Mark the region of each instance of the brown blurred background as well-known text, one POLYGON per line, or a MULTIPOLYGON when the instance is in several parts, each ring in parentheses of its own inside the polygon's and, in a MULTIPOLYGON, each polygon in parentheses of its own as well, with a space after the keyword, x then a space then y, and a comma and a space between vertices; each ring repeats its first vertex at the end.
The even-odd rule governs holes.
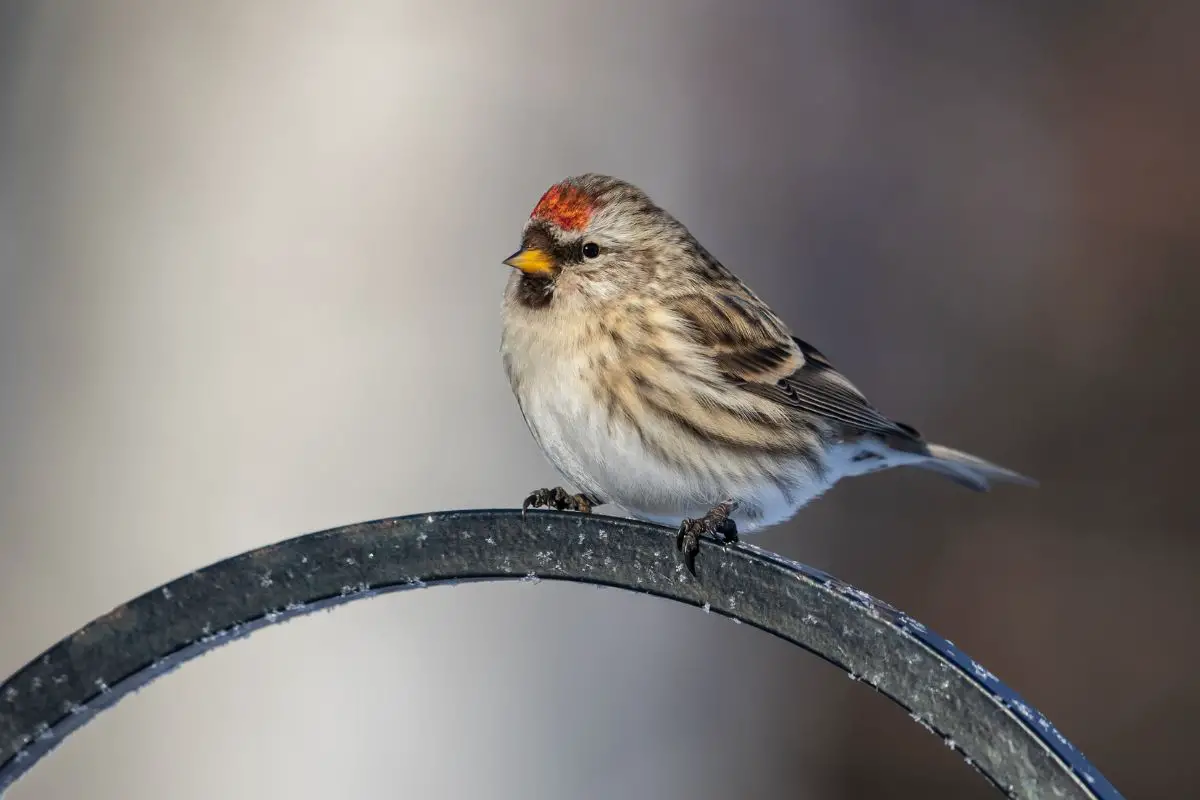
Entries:
MULTIPOLYGON (((1195 377, 1200 305, 1200 4, 621 0, 617 2, 94 2, 6 0, 0 4, 0 676, 111 606, 189 570, 272 540, 351 521, 444 508, 506 506, 555 478, 525 430, 498 364, 498 307, 507 256, 532 205, 549 183, 581 171, 612 172, 644 186, 891 414, 942 440, 1036 476, 1043 487, 976 496, 923 474, 887 474, 847 483, 757 543, 828 570, 903 608, 964 648, 1046 713, 1129 798, 1183 798, 1197 786, 1197 542, 1195 377)), ((13 800, 388 797, 535 798, 988 798, 993 790, 896 708, 811 656, 744 627, 646 597, 545 584, 438 589, 378 599, 267 631, 182 669, 86 727, 13 789, 13 800)))

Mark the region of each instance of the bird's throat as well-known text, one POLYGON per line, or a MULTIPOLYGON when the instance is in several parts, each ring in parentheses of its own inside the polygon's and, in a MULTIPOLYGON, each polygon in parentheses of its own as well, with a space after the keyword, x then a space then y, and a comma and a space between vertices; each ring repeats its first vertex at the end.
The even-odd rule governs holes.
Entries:
POLYGON ((536 310, 548 307, 553 299, 555 286, 553 278, 526 274, 522 274, 517 286, 516 299, 523 307, 536 310))

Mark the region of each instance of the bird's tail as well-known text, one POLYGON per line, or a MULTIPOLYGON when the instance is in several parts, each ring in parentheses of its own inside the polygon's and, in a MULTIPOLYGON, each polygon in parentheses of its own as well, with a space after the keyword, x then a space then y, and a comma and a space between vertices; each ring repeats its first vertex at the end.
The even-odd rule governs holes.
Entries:
POLYGON ((964 452, 940 445, 926 444, 926 457, 913 462, 913 466, 937 472, 965 487, 977 491, 987 491, 993 482, 1005 482, 1029 486, 1038 486, 1037 481, 1025 476, 964 452))

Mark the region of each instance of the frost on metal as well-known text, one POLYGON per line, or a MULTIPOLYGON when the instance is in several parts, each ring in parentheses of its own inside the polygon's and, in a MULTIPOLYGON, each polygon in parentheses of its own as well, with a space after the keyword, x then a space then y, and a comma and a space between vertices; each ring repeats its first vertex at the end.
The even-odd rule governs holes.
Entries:
POLYGON ((128 694, 203 653, 288 619, 388 592, 478 580, 568 581, 620 588, 674 600, 760 628, 820 656, 904 707, 920 729, 934 733, 1001 791, 1015 798, 1087 798, 1113 800, 1121 796, 1047 719, 980 664, 903 612, 825 573, 749 545, 726 548, 710 540, 702 540, 695 579, 681 569, 674 547, 675 531, 631 520, 556 512, 461 511, 385 519, 302 536, 230 558, 152 590, 90 623, 42 654, 0 685, 0 793, 73 731, 128 694))

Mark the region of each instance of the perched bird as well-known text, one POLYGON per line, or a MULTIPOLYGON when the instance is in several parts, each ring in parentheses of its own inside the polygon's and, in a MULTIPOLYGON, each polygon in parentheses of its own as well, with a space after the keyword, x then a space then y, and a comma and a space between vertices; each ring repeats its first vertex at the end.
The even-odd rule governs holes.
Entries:
POLYGON ((904 465, 929 469, 973 490, 985 491, 992 480, 1034 484, 1030 479, 971 455, 926 441, 913 427, 884 417, 816 348, 799 339, 751 290, 712 256, 684 226, 633 185, 612 177, 587 173, 555 184, 542 196, 525 225, 520 250, 503 262, 514 268, 504 294, 501 350, 506 373, 527 425, 541 449, 578 493, 559 487, 534 491, 523 505, 590 512, 593 506, 613 503, 640 519, 678 527, 677 545, 693 575, 700 534, 709 532, 730 545, 739 534, 782 522, 842 478, 904 465))

